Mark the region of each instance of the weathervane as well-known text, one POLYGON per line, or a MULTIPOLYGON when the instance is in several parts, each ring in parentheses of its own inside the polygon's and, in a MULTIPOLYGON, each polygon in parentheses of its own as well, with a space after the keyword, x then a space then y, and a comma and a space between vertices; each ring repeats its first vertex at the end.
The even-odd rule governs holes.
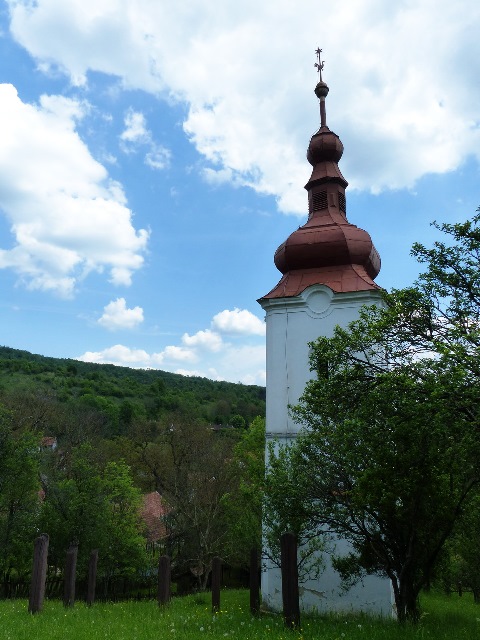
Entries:
POLYGON ((322 49, 318 48, 314 51, 317 55, 317 62, 313 65, 317 68, 319 75, 320 82, 322 82, 322 71, 324 67, 325 61, 322 61, 321 58, 322 49))

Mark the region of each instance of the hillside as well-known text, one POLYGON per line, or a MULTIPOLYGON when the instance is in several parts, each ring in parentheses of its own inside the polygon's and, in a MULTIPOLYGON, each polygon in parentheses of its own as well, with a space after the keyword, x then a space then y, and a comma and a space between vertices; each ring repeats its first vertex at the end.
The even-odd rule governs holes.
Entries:
MULTIPOLYGON (((46 357, 7 347, 0 347, 0 402, 10 405, 25 402, 21 398, 32 397, 41 398, 52 407, 62 408, 61 413, 93 412, 100 427, 100 434, 106 437, 126 434, 134 421, 165 420, 171 413, 177 413, 205 424, 242 427, 249 424, 254 417, 265 415, 265 391, 264 387, 213 381, 204 378, 184 376, 157 370, 142 370, 103 364, 86 363, 75 360, 46 357)), ((51 423, 51 430, 55 432, 54 419, 51 423)))

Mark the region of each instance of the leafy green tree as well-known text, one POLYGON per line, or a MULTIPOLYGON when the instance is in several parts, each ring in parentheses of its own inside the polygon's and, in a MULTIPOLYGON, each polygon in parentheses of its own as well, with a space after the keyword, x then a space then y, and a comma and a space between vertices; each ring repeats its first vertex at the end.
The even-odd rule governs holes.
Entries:
POLYGON ((232 475, 236 480, 231 490, 224 495, 222 500, 225 507, 228 532, 228 545, 230 558, 240 564, 247 565, 249 561, 249 553, 252 548, 260 549, 262 533, 262 500, 265 477, 265 419, 257 416, 243 433, 241 439, 234 447, 231 461, 232 475))
POLYGON ((103 470, 90 460, 91 451, 87 444, 74 449, 68 468, 61 468, 44 476, 45 497, 41 516, 42 528, 50 534, 49 558, 52 565, 62 568, 66 549, 74 542, 79 545, 78 567, 80 575, 86 572, 90 550, 99 548, 99 571, 107 578, 116 575, 129 575, 144 568, 146 562, 145 549, 140 512, 141 493, 133 485, 129 468, 122 462, 109 462, 103 470))
POLYGON ((230 423, 232 427, 240 429, 245 429, 247 425, 245 420, 241 415, 237 414, 234 414, 230 419, 230 423))
POLYGON ((74 449, 64 466, 61 453, 51 452, 49 463, 41 477, 45 495, 41 515, 41 528, 50 535, 49 552, 49 561, 52 566, 59 568, 63 567, 66 550, 70 544, 77 543, 79 547, 78 569, 80 574, 85 573, 90 550, 100 546, 105 528, 105 503, 102 482, 99 470, 88 460, 89 445, 82 445, 74 449))
MULTIPOLYGON (((384 294, 385 306, 384 310, 371 310, 370 317, 375 320, 375 330, 389 346, 393 354, 402 355, 407 351, 422 358, 433 353, 443 357, 446 362, 458 364, 477 380, 480 376, 480 362, 478 356, 480 343, 480 208, 472 219, 463 223, 451 224, 432 224, 447 237, 445 241, 436 241, 430 249, 419 243, 413 244, 412 255, 427 268, 413 287, 384 294)), ((373 334, 373 321, 370 328, 373 334)))
POLYGON ((0 570, 5 581, 13 573, 22 574, 28 571, 31 563, 32 541, 36 534, 40 501, 39 494, 40 486, 38 478, 39 466, 39 437, 25 430, 19 433, 14 431, 11 413, 0 406, 0 570))
POLYGON ((480 555, 479 551, 480 537, 480 496, 476 495, 470 502, 457 526, 455 534, 449 546, 450 558, 450 574, 454 581, 463 588, 471 590, 473 594, 475 603, 480 604, 480 555))
POLYGON ((417 243, 412 252, 427 268, 414 287, 384 294, 384 306, 363 309, 358 320, 345 330, 338 327, 332 339, 321 338, 312 345, 311 366, 317 377, 307 384, 303 397, 293 413, 297 421, 307 427, 288 459, 303 491, 302 498, 310 509, 309 519, 321 532, 327 529, 352 542, 352 555, 336 559, 336 567, 350 582, 365 573, 387 575, 392 582, 399 621, 419 619, 418 593, 429 581, 438 557, 470 500, 478 491, 480 476, 479 424, 480 398, 479 374, 480 370, 480 213, 469 222, 453 225, 435 225, 448 236, 446 242, 436 242, 431 250, 417 243))
POLYGON ((309 493, 310 481, 308 473, 298 473, 303 463, 298 457, 299 449, 293 445, 280 445, 270 442, 267 451, 268 464, 264 483, 263 506, 263 525, 264 553, 276 566, 281 567, 281 556, 280 541, 282 534, 287 532, 296 534, 298 548, 298 576, 300 582, 317 578, 325 567, 323 552, 328 551, 330 538, 329 533, 320 529, 315 518, 312 518, 309 493))
POLYGON ((199 589, 205 589, 211 572, 212 558, 218 555, 226 559, 228 554, 228 531, 223 495, 232 491, 236 481, 229 464, 235 439, 224 437, 201 425, 180 418, 174 422, 165 424, 158 438, 156 451, 151 453, 160 454, 163 462, 162 472, 157 476, 158 489, 168 506, 167 524, 169 552, 172 556, 174 572, 178 575, 188 571, 195 578, 199 589))
POLYGON ((133 484, 130 469, 125 462, 108 462, 103 474, 103 486, 106 510, 105 527, 102 538, 103 544, 99 546, 99 551, 102 555, 102 566, 108 575, 124 575, 133 574, 146 567, 145 540, 143 536, 143 524, 140 518, 141 498, 141 493, 133 484))
MULTIPOLYGON (((418 619, 418 593, 428 583, 436 561, 469 495, 476 487, 479 477, 479 447, 476 433, 462 414, 459 399, 469 393, 462 375, 456 379, 453 371, 424 371, 433 364, 412 363, 402 371, 399 367, 371 375, 367 365, 345 363, 346 347, 338 334, 336 348, 322 340, 314 347, 318 379, 308 385, 296 415, 310 429, 296 444, 295 467, 292 473, 305 478, 312 519, 321 529, 326 528, 352 542, 353 552, 349 558, 337 559, 337 567, 346 578, 360 577, 364 572, 389 576, 392 582, 399 620, 418 619), (340 361, 334 362, 335 354, 341 355, 340 361)), ((357 357, 358 349, 349 355, 357 357)))

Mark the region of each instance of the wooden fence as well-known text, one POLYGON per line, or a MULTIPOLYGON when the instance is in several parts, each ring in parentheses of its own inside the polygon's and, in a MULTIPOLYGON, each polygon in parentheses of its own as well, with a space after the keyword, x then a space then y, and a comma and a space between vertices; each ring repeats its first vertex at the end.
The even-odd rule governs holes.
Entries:
MULTIPOLYGON (((30 603, 32 613, 41 610, 43 599, 63 599, 65 606, 69 606, 76 600, 81 600, 91 604, 95 601, 108 601, 113 602, 125 600, 155 599, 158 594, 158 574, 161 569, 161 561, 157 570, 153 570, 144 575, 126 577, 122 576, 105 576, 97 573, 98 551, 93 549, 90 559, 88 575, 80 578, 76 576, 76 547, 71 547, 66 551, 65 565, 63 571, 48 566, 47 558, 48 550, 48 536, 43 534, 34 542, 34 558, 31 576, 21 578, 9 576, 0 577, 0 599, 29 599, 34 591, 38 602, 30 603)), ((214 574, 225 588, 249 587, 249 571, 221 564, 221 573, 214 574)), ((193 576, 187 572, 176 576, 175 583, 168 582, 168 592, 173 591, 177 596, 195 592, 193 576)), ((207 587, 211 587, 212 577, 207 587)))
MULTIPOLYGON (((65 608, 74 606, 75 600, 83 600, 92 606, 95 600, 113 601, 131 599, 157 598, 159 606, 167 606, 171 597, 171 561, 166 555, 160 558, 157 573, 140 580, 121 577, 113 577, 97 581, 96 575, 98 556, 98 550, 91 551, 88 577, 83 580, 77 580, 76 576, 77 546, 71 546, 67 552, 63 576, 47 577, 48 535, 43 534, 35 540, 32 574, 30 581, 22 580, 4 580, 0 585, 0 598, 29 598, 29 613, 41 612, 44 598, 55 599, 63 599, 65 608)), ((281 556, 283 609, 285 625, 289 628, 300 628, 300 618, 297 561, 297 542, 294 534, 286 533, 281 537, 281 556)), ((250 610, 253 615, 259 614, 260 607, 259 552, 253 549, 250 556, 249 586, 250 590, 250 610)), ((212 562, 211 588, 213 613, 220 611, 221 587, 224 583, 222 561, 217 556, 212 562)))

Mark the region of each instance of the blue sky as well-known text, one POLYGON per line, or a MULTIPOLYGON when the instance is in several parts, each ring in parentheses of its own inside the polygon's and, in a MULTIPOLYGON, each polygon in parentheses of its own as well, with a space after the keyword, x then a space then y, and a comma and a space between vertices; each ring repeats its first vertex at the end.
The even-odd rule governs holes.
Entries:
POLYGON ((272 261, 275 248, 306 219, 307 201, 303 187, 311 174, 305 150, 319 123, 314 50, 321 45, 325 59, 324 78, 328 83, 327 122, 346 148, 339 167, 350 184, 347 194, 348 220, 369 231, 383 261, 377 283, 387 288, 409 285, 420 269, 408 253, 414 240, 429 245, 436 237, 430 221, 464 221, 480 204, 480 6, 472 0, 409 0, 387 3, 382 0, 346 0, 341 3, 323 3, 318 0, 241 0, 182 0, 8 0, 0 5, 0 343, 44 355, 159 369, 247 383, 265 384, 264 315, 257 301, 281 278, 272 261))

